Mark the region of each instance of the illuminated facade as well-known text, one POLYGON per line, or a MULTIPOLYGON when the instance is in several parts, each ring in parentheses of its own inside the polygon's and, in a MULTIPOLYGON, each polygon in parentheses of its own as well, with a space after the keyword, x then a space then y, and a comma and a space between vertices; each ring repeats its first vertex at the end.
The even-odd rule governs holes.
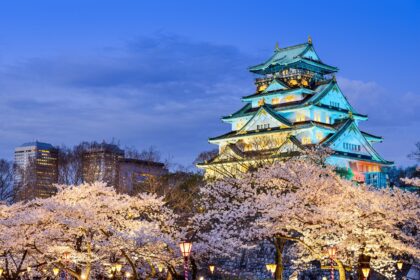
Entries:
POLYGON ((58 183, 58 150, 50 144, 36 141, 34 142, 26 143, 16 148, 15 147, 14 160, 15 167, 14 178, 14 183, 16 188, 18 188, 18 200, 27 200, 39 197, 40 198, 44 198, 53 195, 56 191, 55 187, 52 185, 58 183))
POLYGON ((218 177, 245 171, 259 163, 275 162, 309 147, 320 145, 331 148, 335 153, 328 158, 328 163, 348 171, 352 179, 381 187, 386 185, 385 169, 393 163, 383 159, 373 148, 373 144, 382 142, 382 138, 359 130, 359 122, 368 120, 367 115, 360 114, 351 106, 341 90, 335 78, 338 69, 322 62, 316 52, 310 38, 307 43, 284 48, 275 47, 274 53, 266 62, 249 68, 250 72, 258 75, 255 81, 256 92, 241 99, 246 104, 238 111, 221 119, 231 125, 231 132, 209 139, 209 143, 219 145, 219 155, 197 166, 205 169, 207 177, 218 177))

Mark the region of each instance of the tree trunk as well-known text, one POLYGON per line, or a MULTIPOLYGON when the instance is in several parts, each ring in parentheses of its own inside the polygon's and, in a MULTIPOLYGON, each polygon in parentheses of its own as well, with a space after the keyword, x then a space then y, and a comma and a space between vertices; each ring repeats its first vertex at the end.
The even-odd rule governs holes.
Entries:
POLYGON ((283 278, 284 267, 283 262, 283 251, 285 246, 286 240, 282 238, 278 237, 275 237, 274 239, 274 243, 276 251, 275 258, 276 263, 275 280, 282 280, 283 278))
POLYGON ((133 275, 133 280, 138 280, 137 270, 135 264, 131 259, 122 248, 121 251, 121 252, 129 264, 131 268, 133 275))
POLYGON ((339 280, 346 280, 346 274, 345 269, 343 263, 339 260, 335 260, 336 263, 338 267, 339 275, 339 280))

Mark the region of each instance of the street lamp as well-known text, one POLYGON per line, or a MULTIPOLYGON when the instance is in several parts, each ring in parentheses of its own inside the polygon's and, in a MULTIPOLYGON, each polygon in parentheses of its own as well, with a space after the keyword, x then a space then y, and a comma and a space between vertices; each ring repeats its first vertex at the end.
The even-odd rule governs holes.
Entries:
POLYGON ((57 276, 60 270, 59 268, 55 267, 54 266, 53 271, 54 276, 57 276))
POLYGON ((161 273, 163 271, 164 267, 164 265, 160 263, 157 265, 157 267, 159 272, 161 273))
POLYGON ((1 277, 4 271, 3 268, 0 268, 0 277, 1 277))
POLYGON ((120 273, 122 269, 122 264, 118 263, 115 265, 115 268, 118 274, 119 273, 120 273))
POLYGON ((131 273, 127 271, 125 274, 125 276, 128 280, 131 276, 131 273))
POLYGON ((403 262, 404 261, 400 260, 398 261, 397 262, 397 266, 398 270, 400 270, 401 271, 403 267, 403 262))
POLYGON ((63 253, 63 259, 66 263, 67 262, 70 260, 70 252, 66 251, 63 253))
POLYGON ((190 255, 192 247, 192 243, 191 242, 183 241, 179 244, 181 252, 184 258, 184 272, 185 280, 188 280, 188 259, 190 255))
POLYGON ((273 276, 275 272, 276 271, 277 265, 275 264, 266 264, 266 268, 273 276))
POLYGON ((363 268, 362 269, 362 273, 365 279, 367 279, 367 278, 369 275, 370 271, 370 267, 365 267, 363 268))
POLYGON ((215 265, 209 265, 209 269, 212 275, 214 273, 215 269, 215 265))

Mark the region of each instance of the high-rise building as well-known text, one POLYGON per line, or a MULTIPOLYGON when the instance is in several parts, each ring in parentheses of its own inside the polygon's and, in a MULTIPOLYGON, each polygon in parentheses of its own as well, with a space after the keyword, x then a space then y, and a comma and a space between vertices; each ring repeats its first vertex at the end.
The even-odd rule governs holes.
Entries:
POLYGON ((83 178, 84 182, 89 183, 100 181, 107 183, 108 186, 113 186, 119 192, 129 194, 134 194, 135 190, 135 186, 143 182, 147 178, 151 176, 159 176, 168 172, 163 163, 144 160, 132 159, 124 157, 124 150, 120 149, 117 145, 104 143, 93 143, 87 147, 83 154, 83 178))
POLYGON ((310 37, 307 43, 281 48, 276 45, 274 53, 267 61, 249 68, 250 72, 258 76, 255 81, 256 91, 241 100, 246 104, 238 111, 221 119, 231 125, 231 132, 209 139, 210 143, 218 145, 220 153, 214 158, 197 166, 204 168, 208 177, 220 177, 239 172, 245 172, 259 162, 275 162, 293 154, 297 154, 305 148, 317 145, 331 148, 334 153, 328 159, 328 163, 346 170, 354 180, 378 186, 386 186, 386 168, 394 163, 382 158, 375 150, 373 145, 384 140, 380 137, 360 130, 359 123, 368 119, 367 115, 357 112, 350 104, 341 90, 335 78, 336 67, 325 64, 319 57, 315 50, 310 37))
POLYGON ((27 143, 15 148, 14 159, 15 165, 14 180, 15 188, 17 188, 17 196, 19 200, 27 200, 39 197, 41 198, 48 197, 54 194, 56 190, 53 184, 58 183, 58 150, 50 144, 36 141, 34 142, 27 143))
POLYGON ((87 183, 91 183, 97 181, 101 181, 106 183, 110 186, 116 187, 118 185, 119 171, 118 164, 120 160, 124 158, 124 151, 120 149, 117 145, 104 143, 94 144, 90 145, 83 154, 83 180, 87 183))

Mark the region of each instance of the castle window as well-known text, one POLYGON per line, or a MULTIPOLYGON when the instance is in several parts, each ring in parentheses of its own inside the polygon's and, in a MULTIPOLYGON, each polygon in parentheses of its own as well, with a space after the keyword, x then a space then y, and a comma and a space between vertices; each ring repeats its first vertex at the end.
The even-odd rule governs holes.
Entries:
POLYGON ((267 129, 271 127, 270 126, 269 124, 260 124, 262 125, 257 125, 257 130, 263 129, 267 129))
POLYGON ((295 96, 291 95, 287 96, 284 98, 285 103, 286 102, 290 102, 295 101, 296 97, 295 99, 295 96))
POLYGON ((330 123, 330 119, 329 115, 326 115, 326 119, 325 117, 326 121, 326 123, 329 124, 330 123))
POLYGON ((274 98, 273 97, 271 102, 274 106, 275 105, 280 103, 280 99, 277 97, 274 98))
POLYGON ((296 122, 300 122, 305 121, 305 115, 302 113, 296 113, 296 122))
POLYGON ((323 139, 323 135, 322 132, 317 132, 316 134, 316 138, 319 142, 320 141, 323 139))
POLYGON ((343 147, 345 150, 354 151, 361 151, 361 146, 359 145, 347 143, 343 143, 343 147))
POLYGON ((306 136, 302 138, 302 144, 311 144, 311 138, 307 136, 306 136))
POLYGON ((319 112, 315 112, 314 115, 314 121, 321 122, 321 116, 319 112))
POLYGON ((339 102, 330 101, 330 106, 337 108, 341 107, 340 106, 339 102))

